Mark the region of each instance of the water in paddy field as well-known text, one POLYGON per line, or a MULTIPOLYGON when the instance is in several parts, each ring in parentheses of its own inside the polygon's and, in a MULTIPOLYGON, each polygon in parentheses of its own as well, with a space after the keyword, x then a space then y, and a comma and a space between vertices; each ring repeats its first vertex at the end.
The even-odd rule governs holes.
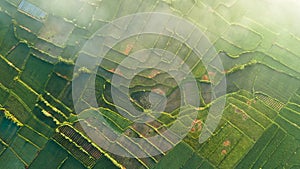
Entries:
POLYGON ((188 0, 184 1, 174 0, 55 0, 50 2, 41 0, 1 0, 0 5, 0 168, 15 169, 32 169, 45 168, 49 169, 90 168, 94 169, 127 168, 188 169, 211 168, 300 168, 300 67, 300 47, 299 2, 295 0, 188 0))

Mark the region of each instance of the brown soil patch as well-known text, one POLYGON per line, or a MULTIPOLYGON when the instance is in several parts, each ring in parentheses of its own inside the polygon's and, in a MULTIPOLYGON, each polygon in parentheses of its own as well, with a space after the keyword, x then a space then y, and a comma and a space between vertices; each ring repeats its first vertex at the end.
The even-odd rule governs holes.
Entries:
POLYGON ((222 150, 221 153, 222 155, 226 155, 227 153, 227 151, 226 150, 222 150))
POLYGON ((227 140, 223 142, 223 146, 228 147, 226 146, 230 146, 231 142, 228 140, 227 140))
POLYGON ((125 51, 124 49, 124 54, 127 55, 130 53, 133 47, 133 45, 132 44, 128 44, 126 47, 125 51))
POLYGON ((202 78, 202 80, 208 81, 209 79, 207 75, 203 75, 202 78))

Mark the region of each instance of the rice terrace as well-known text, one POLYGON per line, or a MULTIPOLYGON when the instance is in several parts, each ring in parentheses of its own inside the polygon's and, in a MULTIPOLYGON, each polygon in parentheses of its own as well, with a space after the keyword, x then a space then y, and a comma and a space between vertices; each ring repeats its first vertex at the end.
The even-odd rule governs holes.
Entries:
POLYGON ((214 168, 229 169, 233 168, 244 169, 250 168, 259 169, 287 168, 300 169, 300 1, 294 0, 120 0, 0 0, 0 169, 112 169, 116 168, 141 169, 201 169, 214 168))

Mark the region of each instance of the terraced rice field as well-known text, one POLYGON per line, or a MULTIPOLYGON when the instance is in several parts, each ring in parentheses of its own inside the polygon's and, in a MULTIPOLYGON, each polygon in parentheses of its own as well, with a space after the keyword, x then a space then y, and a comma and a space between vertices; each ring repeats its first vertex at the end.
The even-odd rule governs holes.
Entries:
MULTIPOLYGON (((181 169, 211 168, 300 168, 300 30, 298 9, 300 4, 292 0, 285 1, 275 0, 187 0, 183 1, 175 0, 59 0, 48 1, 38 0, 0 0, 0 169, 33 169, 136 168, 181 169), (97 49, 92 48, 86 53, 81 53, 97 31, 118 18, 140 12, 162 12, 181 17, 197 26, 211 43, 202 53, 210 60, 202 62, 190 46, 175 39, 161 34, 138 34, 125 39, 113 46, 106 46, 109 50, 95 71, 76 65, 80 54, 85 54, 85 59, 80 62, 90 66, 94 63, 97 49), (176 80, 168 72, 153 68, 138 72, 130 82, 128 92, 119 89, 127 85, 119 83, 119 87, 112 82, 114 77, 129 79, 131 71, 145 67, 149 63, 163 67, 168 64, 189 67, 199 90, 199 105, 181 106, 181 98, 191 98, 182 94, 176 80), (199 136, 209 115, 209 108, 222 98, 226 98, 223 114, 207 141, 200 143, 199 136), (156 48, 176 54, 182 63, 173 58, 166 59, 146 57, 131 59, 132 66, 117 68, 130 55, 141 50, 156 48), (134 109, 156 116, 156 120, 140 124, 131 119, 145 117, 114 102, 113 91, 117 91, 120 102, 129 99, 134 109), (83 84, 95 74, 95 92, 85 86, 82 90, 96 97, 97 108, 91 106, 88 95, 78 95, 74 99, 74 83, 83 84), (168 135, 161 134, 173 126, 178 133, 186 133, 185 137, 178 143, 174 143, 168 135), (133 157, 131 158, 112 153, 103 147, 99 146, 99 142, 116 146, 118 150, 133 157), (148 110, 154 107, 157 100, 166 102, 164 109, 160 116, 148 110), (174 147, 166 152, 150 140, 154 135, 162 135, 161 147, 174 147), (216 87, 226 80, 226 95, 213 92, 213 83, 216 87), (214 67, 214 72, 209 71, 204 65, 216 63, 219 58, 225 70, 214 67), (116 142, 116 133, 124 133, 127 145, 116 142), (142 149, 146 157, 141 157, 131 149, 142 149), (133 138, 141 138, 145 140, 143 148, 133 138), (175 123, 177 120, 193 122, 188 125, 182 123, 175 123), (95 136, 94 140, 87 134, 87 130, 95 136), (211 55, 211 48, 216 50, 217 55, 211 55), (105 135, 111 127, 115 132, 105 135), (159 154, 152 157, 150 149, 159 154), (103 121, 99 123, 95 119, 101 116, 103 121), (188 115, 195 113, 195 119, 188 115), (181 116, 179 110, 185 112, 181 116), (219 97, 212 97, 213 93, 219 97)), ((111 30, 110 38, 120 40, 117 31, 111 30)), ((166 27, 167 32, 176 33, 166 27)))

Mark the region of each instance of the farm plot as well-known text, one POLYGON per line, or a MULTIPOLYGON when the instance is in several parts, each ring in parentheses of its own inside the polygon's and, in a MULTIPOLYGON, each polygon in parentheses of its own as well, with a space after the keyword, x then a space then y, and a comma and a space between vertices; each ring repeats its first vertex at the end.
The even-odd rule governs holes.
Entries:
POLYGON ((29 85, 35 90, 39 92, 41 92, 44 88, 45 85, 49 78, 50 73, 52 72, 53 66, 53 65, 36 57, 32 55, 31 54, 26 64, 21 76, 22 81, 29 85))

